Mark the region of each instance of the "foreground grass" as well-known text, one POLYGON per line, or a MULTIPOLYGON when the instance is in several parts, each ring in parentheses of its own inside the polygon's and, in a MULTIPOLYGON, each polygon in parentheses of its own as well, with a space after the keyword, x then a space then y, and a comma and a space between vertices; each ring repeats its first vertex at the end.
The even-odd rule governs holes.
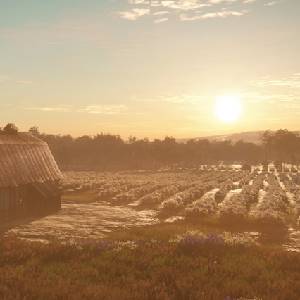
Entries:
POLYGON ((196 240, 188 239, 175 244, 162 239, 158 241, 151 240, 149 232, 146 239, 137 239, 136 243, 128 242, 118 242, 112 239, 95 243, 87 243, 81 246, 64 245, 53 243, 48 245, 24 242, 11 238, 0 240, 0 299, 10 300, 27 299, 148 299, 260 299, 299 299, 300 291, 300 255, 293 253, 285 253, 279 250, 253 247, 237 246, 229 246, 216 241, 201 243, 196 240))

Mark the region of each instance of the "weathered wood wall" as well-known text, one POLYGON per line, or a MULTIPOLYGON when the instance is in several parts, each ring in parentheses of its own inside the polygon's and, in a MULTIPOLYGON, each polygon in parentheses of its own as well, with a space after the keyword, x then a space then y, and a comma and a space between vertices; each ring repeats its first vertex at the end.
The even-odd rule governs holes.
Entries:
POLYGON ((22 208, 22 198, 21 198, 19 189, 13 188, 3 188, 1 189, 0 190, 0 210, 1 212, 8 211, 13 211, 19 209, 21 206, 22 208))
POLYGON ((58 184, 55 182, 47 182, 43 183, 35 183, 22 186, 15 188, 0 188, 0 216, 11 217, 35 215, 39 215, 56 211, 61 208, 61 195, 58 184))

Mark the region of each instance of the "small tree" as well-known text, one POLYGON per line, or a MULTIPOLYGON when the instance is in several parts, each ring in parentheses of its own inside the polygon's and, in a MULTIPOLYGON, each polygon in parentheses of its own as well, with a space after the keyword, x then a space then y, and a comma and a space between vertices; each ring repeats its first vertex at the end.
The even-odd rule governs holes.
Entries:
POLYGON ((8 134, 16 134, 18 133, 18 129, 16 125, 12 123, 8 123, 4 128, 3 131, 8 134))
POLYGON ((40 135, 39 128, 36 126, 34 126, 29 129, 29 133, 35 136, 39 136, 40 135))

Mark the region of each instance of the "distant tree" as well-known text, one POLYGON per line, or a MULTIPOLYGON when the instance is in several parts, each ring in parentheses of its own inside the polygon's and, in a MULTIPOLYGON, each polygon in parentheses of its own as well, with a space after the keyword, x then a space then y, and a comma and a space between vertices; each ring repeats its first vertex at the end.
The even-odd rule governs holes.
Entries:
POLYGON ((261 139, 265 154, 265 159, 263 160, 268 161, 271 157, 272 153, 273 145, 272 145, 274 141, 274 135, 271 131, 267 130, 269 131, 265 131, 262 136, 261 139))
POLYGON ((166 144, 171 145, 177 144, 176 143, 176 139, 173 137, 166 136, 163 142, 166 144))
POLYGON ((137 138, 133 136, 131 136, 128 138, 128 142, 131 144, 135 143, 137 140, 137 138))
POLYGON ((295 133, 289 131, 285 129, 281 129, 274 132, 266 131, 262 137, 262 141, 265 153, 265 160, 267 161, 271 159, 280 162, 284 162, 282 161, 294 163, 299 160, 296 155, 299 153, 300 143, 300 137, 295 133))
POLYGON ((8 123, 4 128, 3 131, 8 134, 16 134, 18 133, 18 129, 16 125, 12 123, 8 123))
POLYGON ((298 149, 299 139, 298 135, 285 129, 286 130, 277 130, 273 137, 273 145, 277 155, 280 161, 286 160, 288 162, 295 163, 296 156, 298 149))
POLYGON ((271 131, 268 130, 264 132, 261 138, 263 145, 270 145, 270 143, 274 135, 271 131))
POLYGON ((40 134, 39 128, 36 126, 34 126, 29 129, 29 133, 35 136, 39 136, 40 134))

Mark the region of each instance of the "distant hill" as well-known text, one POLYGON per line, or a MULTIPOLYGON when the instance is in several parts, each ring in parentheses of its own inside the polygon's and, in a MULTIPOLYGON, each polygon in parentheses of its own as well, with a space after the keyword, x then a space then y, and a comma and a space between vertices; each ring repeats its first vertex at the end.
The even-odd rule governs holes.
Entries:
MULTIPOLYGON (((193 139, 197 140, 206 139, 210 141, 224 141, 229 140, 233 143, 235 143, 241 140, 245 142, 247 142, 257 144, 261 144, 262 142, 262 136, 265 131, 265 130, 261 131, 255 131, 236 133, 224 135, 219 135, 209 136, 197 137, 193 139)), ((192 138, 188 139, 179 139, 176 141, 184 143, 192 138)), ((300 131, 292 131, 295 133, 300 135, 300 131)))
MULTIPOLYGON (((203 139, 207 139, 210 141, 222 141, 229 140, 233 143, 235 143, 241 140, 245 142, 248 142, 256 144, 260 144, 261 142, 261 138, 263 134, 266 131, 252 131, 250 132, 235 133, 233 134, 223 135, 207 136, 194 138, 197 140, 203 139)), ((190 139, 178 139, 179 142, 185 142, 189 140, 190 139)))
POLYGON ((229 140, 233 143, 235 143, 241 140, 245 142, 248 142, 256 144, 261 144, 262 141, 261 140, 262 136, 265 131, 254 131, 252 132, 248 132, 236 133, 227 135, 223 135, 207 137, 209 140, 214 141, 212 140, 218 141, 222 141, 229 140))

